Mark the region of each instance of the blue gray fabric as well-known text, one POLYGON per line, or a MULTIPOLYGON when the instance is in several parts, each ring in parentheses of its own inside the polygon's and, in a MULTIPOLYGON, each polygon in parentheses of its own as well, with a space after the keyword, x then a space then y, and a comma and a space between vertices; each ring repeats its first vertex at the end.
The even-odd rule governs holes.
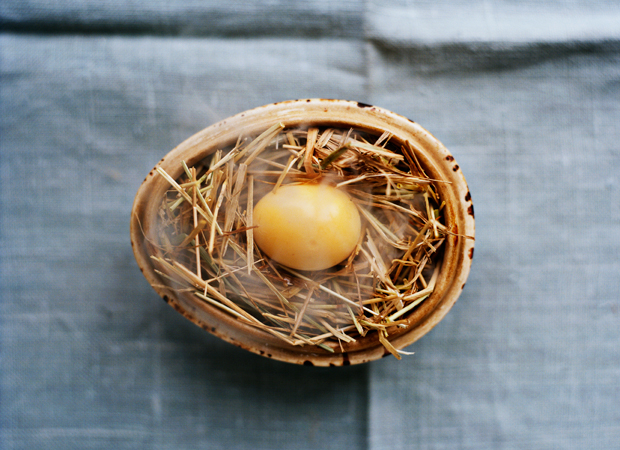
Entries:
POLYGON ((618 2, 404 1, 183 2, 4 0, 0 10, 0 449, 195 449, 341 449, 620 449, 620 26, 618 2), (416 352, 402 361, 387 358, 362 366, 332 369, 293 366, 252 355, 202 332, 163 303, 146 282, 135 264, 128 239, 129 212, 138 185, 159 159, 183 139, 225 117, 262 104, 303 97, 344 98, 379 105, 419 122, 450 148, 469 182, 476 213, 477 241, 472 272, 462 296, 444 320, 408 350, 416 352))

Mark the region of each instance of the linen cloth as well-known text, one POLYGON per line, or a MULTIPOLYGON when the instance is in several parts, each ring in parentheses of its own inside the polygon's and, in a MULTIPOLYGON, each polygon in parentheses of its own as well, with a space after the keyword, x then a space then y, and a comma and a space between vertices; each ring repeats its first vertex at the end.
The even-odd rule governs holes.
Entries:
POLYGON ((286 1, 263 2, 4 0, 0 10, 0 448, 293 449, 612 449, 620 447, 620 9, 616 2, 407 1, 286 1), (181 317, 156 296, 135 265, 128 237, 129 211, 140 182, 161 157, 190 135, 225 117, 266 103, 308 97, 351 99, 384 107, 419 122, 451 150, 469 183, 476 214, 476 250, 471 274, 462 296, 444 320, 408 350, 416 352, 400 361, 388 358, 361 366, 327 369, 294 366, 258 357, 210 336, 181 317))

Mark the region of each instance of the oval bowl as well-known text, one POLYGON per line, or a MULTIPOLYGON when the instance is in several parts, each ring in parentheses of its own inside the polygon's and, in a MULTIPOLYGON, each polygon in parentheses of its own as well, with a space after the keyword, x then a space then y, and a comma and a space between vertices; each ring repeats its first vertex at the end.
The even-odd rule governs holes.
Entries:
MULTIPOLYGON (((361 103, 341 100, 305 99, 270 104, 240 113, 208 127, 187 139, 171 151, 157 164, 175 179, 182 175, 181 160, 192 166, 217 150, 235 142, 241 133, 248 136, 257 135, 278 121, 289 127, 304 126, 328 126, 344 128, 354 127, 379 135, 386 131, 392 133, 394 139, 401 142, 409 141, 415 149, 417 159, 429 177, 445 181, 436 185, 439 195, 445 202, 445 225, 455 234, 447 236, 440 272, 432 295, 406 317, 407 327, 390 334, 390 343, 397 349, 402 349, 417 340, 433 328, 448 312, 460 295, 469 273, 473 255, 475 226, 472 200, 464 177, 457 163, 443 144, 418 124, 402 116, 382 108, 361 103)), ((168 182, 153 168, 141 185, 136 195, 131 213, 130 232, 131 242, 136 260, 142 272, 155 291, 171 306, 189 320, 209 332, 230 343, 260 355, 289 363, 322 366, 337 366, 364 363, 390 354, 379 341, 377 333, 370 333, 354 342, 336 347, 334 354, 315 346, 292 346, 261 330, 247 325, 215 307, 195 300, 192 296, 178 293, 166 286, 151 264, 149 247, 144 237, 155 226, 162 197, 169 188, 168 182)))

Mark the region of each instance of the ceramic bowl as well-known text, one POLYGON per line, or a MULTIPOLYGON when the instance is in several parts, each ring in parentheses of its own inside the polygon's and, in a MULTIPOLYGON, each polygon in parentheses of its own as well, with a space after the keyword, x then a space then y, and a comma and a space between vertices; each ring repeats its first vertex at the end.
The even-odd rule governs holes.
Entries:
MULTIPOLYGON (((473 237, 475 227, 472 200, 464 177, 458 164, 445 146, 418 124, 404 117, 379 107, 351 101, 316 99, 306 99, 270 104, 240 113, 208 127, 187 139, 156 163, 175 179, 182 175, 181 160, 191 166, 215 151, 235 143, 242 129, 245 136, 257 135, 279 121, 288 127, 305 126, 326 126, 361 129, 377 135, 389 130, 396 142, 410 141, 416 149, 416 156, 430 178, 444 180, 436 185, 440 197, 446 201, 445 224, 455 233, 446 238, 441 269, 432 295, 406 317, 407 327, 390 334, 390 342, 396 349, 403 349, 427 333, 446 315, 461 293, 469 273, 474 249, 474 240, 463 236, 473 237)), ((134 254, 141 271, 158 294, 171 306, 186 318, 207 331, 230 343, 263 356, 290 363, 321 366, 337 366, 362 363, 378 359, 389 354, 378 338, 378 333, 369 333, 355 342, 346 344, 332 353, 315 346, 292 346, 263 331, 245 324, 217 308, 196 300, 190 295, 180 294, 169 288, 155 271, 150 258, 150 249, 144 237, 156 224, 162 197, 169 188, 168 182, 153 168, 138 190, 132 209, 130 233, 134 254)))

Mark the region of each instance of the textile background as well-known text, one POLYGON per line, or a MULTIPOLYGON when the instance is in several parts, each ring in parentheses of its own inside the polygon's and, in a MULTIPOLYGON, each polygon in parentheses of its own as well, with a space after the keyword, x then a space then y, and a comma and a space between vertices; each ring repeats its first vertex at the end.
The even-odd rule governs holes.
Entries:
POLYGON ((372 0, 248 1, 3 0, 0 9, 0 449, 224 449, 620 449, 620 5, 612 1, 376 1, 372 0), (379 105, 417 121, 443 142, 452 152, 467 178, 475 207, 477 240, 472 272, 462 296, 444 320, 408 350, 416 352, 399 362, 390 357, 362 366, 327 369, 294 366, 255 356, 207 335, 163 303, 140 274, 129 245, 129 212, 140 182, 161 157, 190 135, 225 117, 267 103, 305 97, 341 98, 379 105))

